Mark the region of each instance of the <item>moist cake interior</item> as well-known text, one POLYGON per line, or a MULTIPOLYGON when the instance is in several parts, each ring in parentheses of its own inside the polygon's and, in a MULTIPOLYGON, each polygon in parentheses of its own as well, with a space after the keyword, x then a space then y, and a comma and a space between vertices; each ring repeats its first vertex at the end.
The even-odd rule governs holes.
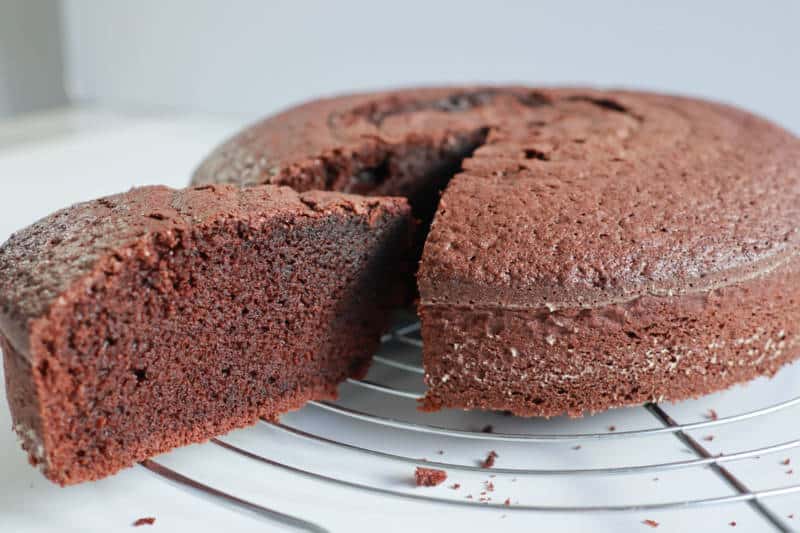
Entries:
POLYGON ((3 338, 9 398, 16 424, 34 463, 41 463, 48 477, 63 484, 98 478, 155 454, 295 409, 311 399, 335 398, 337 384, 347 377, 363 375, 392 305, 390 282, 409 240, 408 225, 399 199, 384 209, 376 198, 357 201, 373 205, 352 207, 356 212, 315 204, 313 196, 334 193, 309 193, 291 209, 252 219, 224 216, 187 228, 166 228, 100 259, 89 282, 58 305, 43 326, 31 336, 30 359, 3 338))

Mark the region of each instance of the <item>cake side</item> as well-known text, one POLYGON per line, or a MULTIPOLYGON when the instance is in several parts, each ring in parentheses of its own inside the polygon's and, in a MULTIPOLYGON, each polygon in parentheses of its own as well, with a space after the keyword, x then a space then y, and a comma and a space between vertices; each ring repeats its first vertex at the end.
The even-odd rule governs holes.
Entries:
POLYGON ((209 186, 177 191, 164 188, 145 188, 73 207, 18 233, 0 251, 0 270, 4 274, 2 338, 9 401, 15 426, 31 459, 53 481, 66 484, 102 477, 150 456, 285 412, 313 399, 333 397, 341 379, 363 374, 393 306, 392 296, 409 242, 409 207, 403 199, 363 198, 324 192, 297 193, 287 188, 209 186))
POLYGON ((673 296, 646 295, 621 303, 588 308, 539 309, 480 306, 420 305, 424 351, 425 381, 429 388, 422 404, 425 410, 448 408, 507 410, 519 416, 580 416, 612 408, 652 402, 675 401, 698 397, 762 376, 770 376, 800 355, 800 261, 794 261, 775 270, 745 282, 711 290, 673 296))
POLYGON ((800 255, 800 141, 787 132, 746 112, 707 102, 657 95, 617 93, 601 100, 607 111, 597 116, 572 107, 574 120, 564 128, 565 118, 513 132, 493 132, 446 189, 427 240, 418 276, 427 384, 426 408, 453 407, 509 410, 527 416, 574 415, 649 401, 684 399, 715 391, 760 375, 769 375, 798 356, 796 329, 800 291, 796 277, 800 255))

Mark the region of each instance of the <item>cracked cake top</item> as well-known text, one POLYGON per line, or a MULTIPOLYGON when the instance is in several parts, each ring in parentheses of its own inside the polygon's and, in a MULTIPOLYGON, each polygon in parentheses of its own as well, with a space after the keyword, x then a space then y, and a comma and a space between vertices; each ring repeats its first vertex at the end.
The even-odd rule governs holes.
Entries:
POLYGON ((695 99, 629 91, 482 87, 422 89, 340 97, 302 105, 252 126, 221 146, 196 172, 194 182, 279 183, 302 189, 321 188, 372 194, 408 194, 392 177, 409 165, 409 146, 427 145, 441 151, 470 134, 474 144, 445 191, 425 247, 418 280, 423 303, 474 304, 532 307, 595 306, 648 294, 670 294, 710 289, 763 273, 797 256, 800 239, 800 143, 793 135, 756 116, 728 106, 695 99))

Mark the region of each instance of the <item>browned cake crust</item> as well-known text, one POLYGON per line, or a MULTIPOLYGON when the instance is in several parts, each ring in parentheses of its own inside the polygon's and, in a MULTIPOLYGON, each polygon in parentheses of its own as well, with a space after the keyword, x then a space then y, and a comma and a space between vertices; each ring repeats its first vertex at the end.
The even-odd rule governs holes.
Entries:
POLYGON ((0 250, 0 328, 8 396, 14 424, 32 461, 52 480, 64 485, 105 476, 146 457, 298 408, 308 400, 336 397, 336 385, 346 377, 363 374, 393 305, 393 287, 408 252, 411 212, 404 198, 366 198, 328 192, 297 193, 289 188, 272 186, 242 189, 224 185, 211 185, 177 191, 163 187, 148 187, 67 208, 14 235, 0 250))
POLYGON ((320 188, 380 194, 428 195, 427 182, 439 186, 448 179, 440 173, 462 155, 464 169, 448 185, 425 246, 418 279, 428 394, 423 406, 501 409, 524 415, 577 414, 652 400, 678 400, 717 390, 767 373, 798 355, 800 208, 800 140, 776 126, 735 108, 698 100, 640 92, 482 87, 425 89, 351 96, 313 102, 261 122, 221 146, 197 171, 195 182, 280 183, 301 189, 320 188), (432 154, 442 154, 448 165, 434 166, 432 154))

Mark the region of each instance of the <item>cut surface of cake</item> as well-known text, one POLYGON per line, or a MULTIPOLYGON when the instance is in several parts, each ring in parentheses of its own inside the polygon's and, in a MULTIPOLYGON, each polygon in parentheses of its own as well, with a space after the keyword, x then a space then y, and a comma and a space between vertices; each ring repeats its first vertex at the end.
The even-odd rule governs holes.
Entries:
POLYGON ((298 193, 286 187, 269 186, 243 189, 225 185, 210 185, 180 190, 149 186, 67 208, 17 233, 0 250, 0 325, 8 397, 15 426, 31 459, 52 480, 64 485, 99 478, 158 453, 254 423, 259 417, 273 418, 312 399, 333 398, 342 379, 363 375, 396 300, 393 296, 411 238, 410 208, 403 198, 360 197, 328 192, 298 193))

